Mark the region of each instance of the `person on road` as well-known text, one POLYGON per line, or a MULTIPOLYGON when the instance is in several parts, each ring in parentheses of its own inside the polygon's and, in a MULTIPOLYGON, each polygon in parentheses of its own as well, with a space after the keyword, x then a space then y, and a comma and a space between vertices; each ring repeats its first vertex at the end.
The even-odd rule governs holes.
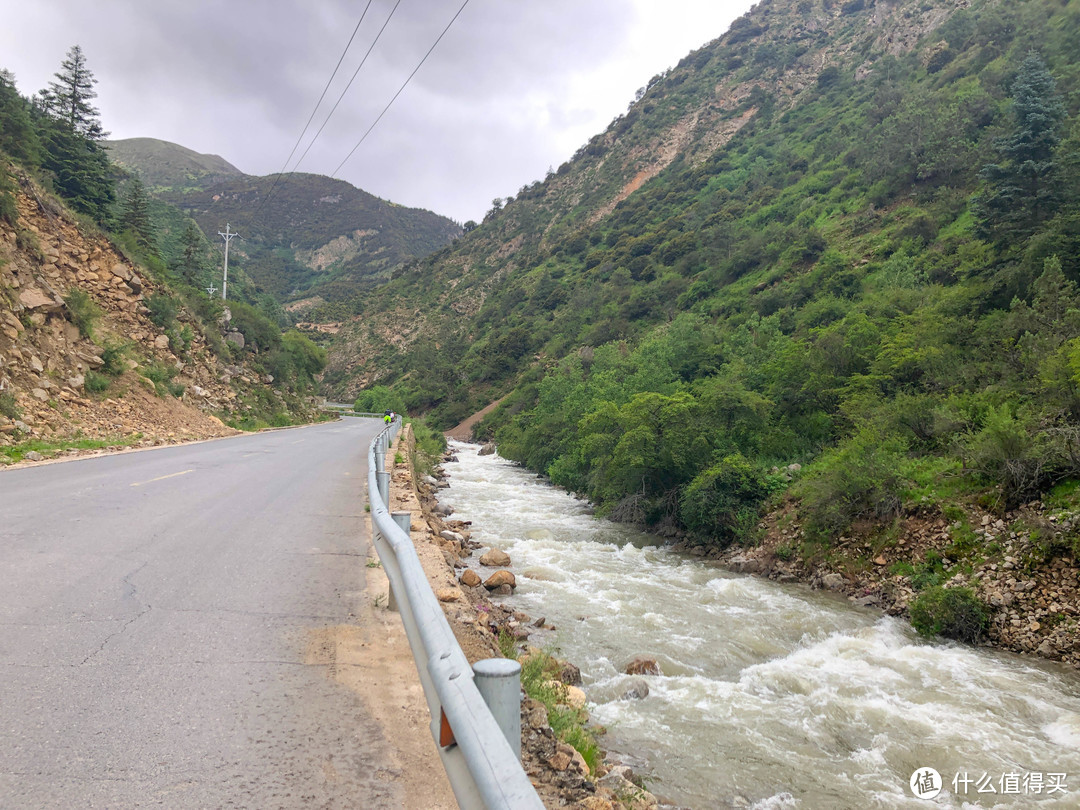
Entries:
POLYGON ((387 426, 391 425, 392 417, 392 413, 388 408, 384 413, 384 421, 387 426))

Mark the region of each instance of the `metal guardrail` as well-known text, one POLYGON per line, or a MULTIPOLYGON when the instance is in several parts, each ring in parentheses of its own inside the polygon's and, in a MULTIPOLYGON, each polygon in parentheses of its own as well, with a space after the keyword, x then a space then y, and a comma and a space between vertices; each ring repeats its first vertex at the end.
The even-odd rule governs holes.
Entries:
POLYGON ((431 730, 458 804, 465 810, 543 810, 543 805, 520 763, 520 707, 519 666, 500 658, 477 663, 476 674, 466 659, 429 584, 407 530, 402 529, 388 510, 389 474, 383 470, 385 454, 401 426, 400 417, 373 439, 368 452, 368 487, 374 542, 402 619, 432 717, 431 730), (498 715, 507 729, 499 726, 498 715))

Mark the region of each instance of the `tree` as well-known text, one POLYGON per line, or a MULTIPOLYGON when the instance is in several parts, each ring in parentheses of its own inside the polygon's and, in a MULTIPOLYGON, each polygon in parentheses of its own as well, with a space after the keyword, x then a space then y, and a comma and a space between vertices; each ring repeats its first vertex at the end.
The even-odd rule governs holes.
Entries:
POLYGON ((90 103, 97 95, 93 88, 97 81, 87 66, 86 58, 79 45, 73 45, 61 65, 61 71, 54 74, 57 80, 50 83, 49 87, 39 94, 43 109, 53 117, 65 123, 70 132, 79 134, 93 141, 102 141, 107 135, 100 123, 100 111, 90 103))
POLYGON ((1047 219, 1055 213, 1061 198, 1058 165, 1054 158, 1059 139, 1058 131, 1066 113, 1064 105, 1056 90, 1055 80, 1038 54, 1030 52, 1021 66, 1013 85, 1014 132, 995 141, 1001 162, 984 166, 980 175, 986 183, 986 191, 975 198, 974 204, 982 235, 1002 241, 1027 238, 1047 219))
POLYGON ((69 200, 76 210, 90 215, 103 226, 109 222, 115 195, 109 159, 101 143, 106 136, 98 119, 99 111, 89 102, 97 96, 92 86, 96 83, 80 47, 76 45, 69 52, 56 76, 57 80, 39 94, 37 101, 39 112, 39 136, 44 148, 43 167, 53 174, 57 191, 69 200))
POLYGON ((203 286, 206 267, 204 244, 205 238, 195 222, 190 220, 181 237, 181 249, 180 264, 178 271, 181 278, 187 283, 197 287, 203 286))
POLYGON ((129 182, 124 199, 119 225, 122 232, 126 231, 131 233, 138 245, 151 253, 157 253, 156 238, 150 213, 150 201, 140 177, 135 173, 129 182))
POLYGON ((14 75, 6 70, 0 70, 0 151, 33 167, 40 159, 38 138, 31 119, 27 101, 19 95, 16 89, 14 75))

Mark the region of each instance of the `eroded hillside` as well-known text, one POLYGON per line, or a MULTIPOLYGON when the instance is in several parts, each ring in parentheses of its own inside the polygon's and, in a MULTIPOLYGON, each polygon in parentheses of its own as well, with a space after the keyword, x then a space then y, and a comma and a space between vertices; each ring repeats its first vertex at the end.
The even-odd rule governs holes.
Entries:
POLYGON ((10 445, 35 440, 50 442, 79 437, 147 443, 211 437, 234 433, 216 415, 243 414, 252 395, 272 395, 246 366, 217 358, 211 350, 206 328, 182 309, 165 328, 155 324, 148 304, 159 287, 99 233, 89 233, 63 207, 22 177, 13 195, 17 214, 13 222, 0 220, 0 445, 10 445))

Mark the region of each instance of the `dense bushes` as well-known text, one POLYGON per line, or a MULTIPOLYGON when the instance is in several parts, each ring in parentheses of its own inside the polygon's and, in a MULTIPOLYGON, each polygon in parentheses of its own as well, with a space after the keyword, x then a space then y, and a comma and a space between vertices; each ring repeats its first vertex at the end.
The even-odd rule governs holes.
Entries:
POLYGON ((985 608, 970 588, 948 588, 937 585, 924 589, 908 608, 912 625, 920 634, 928 637, 937 635, 973 644, 984 634, 988 625, 988 617, 985 608))
POLYGON ((739 453, 726 457, 696 476, 683 493, 680 505, 680 517, 688 529, 716 539, 722 546, 749 539, 760 516, 761 503, 769 493, 769 484, 763 472, 739 453))

